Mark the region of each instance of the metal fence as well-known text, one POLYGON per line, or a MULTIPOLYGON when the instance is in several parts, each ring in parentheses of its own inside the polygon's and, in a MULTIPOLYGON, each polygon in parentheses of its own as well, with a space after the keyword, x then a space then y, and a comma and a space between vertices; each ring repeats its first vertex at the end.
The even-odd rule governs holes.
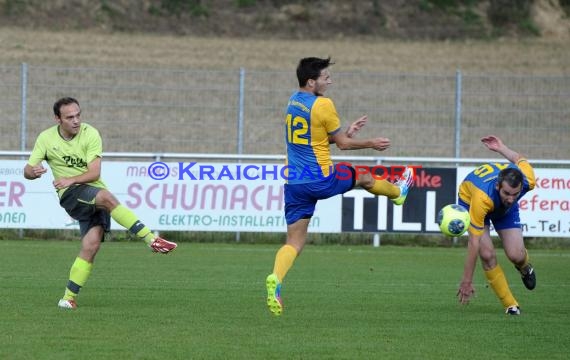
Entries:
MULTIPOLYGON (((23 65, 0 67, 0 150, 30 150, 38 133, 54 123, 51 107, 56 99, 63 96, 74 96, 81 102, 83 121, 94 125, 102 132, 105 152, 145 152, 247 154, 282 154, 284 150, 282 129, 284 109, 289 96, 297 87, 295 71, 263 71, 252 69, 219 70, 163 69, 66 68, 23 65)), ((393 146, 381 156, 478 157, 488 155, 479 143, 479 138, 489 133, 500 135, 511 147, 533 159, 570 159, 570 76, 515 76, 463 74, 459 71, 444 75, 390 74, 363 72, 333 72, 333 85, 327 94, 332 98, 345 125, 366 113, 370 119, 363 136, 385 136, 391 138, 393 146)), ((353 155, 380 155, 362 149, 353 155)))

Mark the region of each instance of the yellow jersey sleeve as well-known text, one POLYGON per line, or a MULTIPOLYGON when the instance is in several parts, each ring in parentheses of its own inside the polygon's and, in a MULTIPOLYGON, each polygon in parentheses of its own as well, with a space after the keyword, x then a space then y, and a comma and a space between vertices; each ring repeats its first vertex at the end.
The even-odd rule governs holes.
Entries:
POLYGON ((318 97, 313 106, 311 112, 311 123, 310 127, 311 137, 311 148, 317 163, 321 169, 324 176, 329 176, 333 165, 330 151, 329 136, 334 134, 340 130, 340 120, 333 103, 331 99, 322 97, 318 97))
POLYGON ((84 129, 86 137, 85 143, 87 144, 85 155, 87 164, 91 163, 95 159, 102 156, 103 148, 102 143, 102 139, 97 129, 90 126, 84 129))
POLYGON ((45 138, 41 136, 39 136, 37 141, 35 142, 34 147, 29 157, 28 162, 29 166, 34 166, 38 165, 41 161, 46 160, 47 153, 47 149, 46 142, 42 140, 45 138))
POLYGON ((529 186, 529 191, 534 189, 536 181, 534 171, 532 167, 526 158, 521 158, 516 164, 526 178, 529 186))
POLYGON ((468 230, 470 234, 479 235, 483 234, 485 217, 494 210, 493 202, 486 193, 469 181, 466 181, 461 184, 459 191, 459 197, 465 202, 469 204, 470 225, 468 230))
POLYGON ((311 117, 310 118, 315 121, 311 124, 321 127, 326 133, 328 142, 328 135, 332 135, 337 132, 340 128, 340 119, 337 112, 333 102, 330 98, 319 97, 315 102, 313 106, 311 117))

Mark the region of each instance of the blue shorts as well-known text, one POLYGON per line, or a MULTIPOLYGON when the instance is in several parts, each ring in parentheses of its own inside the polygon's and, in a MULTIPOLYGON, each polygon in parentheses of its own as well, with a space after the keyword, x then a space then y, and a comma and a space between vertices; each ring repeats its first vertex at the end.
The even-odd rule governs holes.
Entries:
MULTIPOLYGON (((511 208, 505 213, 500 215, 491 213, 486 216, 484 220, 484 226, 490 226, 491 221, 495 230, 499 230, 510 229, 514 228, 523 229, 520 220, 519 207, 516 201, 511 208)), ((469 205, 460 199, 459 198, 458 204, 464 207, 469 211, 469 205)))
POLYGON ((317 182, 304 183, 300 184, 285 184, 284 189, 285 211, 286 224, 290 225, 301 219, 307 219, 312 217, 318 200, 326 199, 333 196, 346 193, 354 187, 356 178, 354 168, 347 166, 353 175, 349 177, 345 175, 337 176, 337 170, 326 178, 317 182))

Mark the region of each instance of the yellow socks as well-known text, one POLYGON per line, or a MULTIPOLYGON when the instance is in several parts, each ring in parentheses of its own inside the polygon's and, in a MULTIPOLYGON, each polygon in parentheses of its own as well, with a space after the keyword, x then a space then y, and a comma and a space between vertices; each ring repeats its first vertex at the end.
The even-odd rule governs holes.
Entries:
POLYGON ((518 303, 512 294, 507 282, 505 275, 499 264, 496 267, 490 270, 484 272, 489 284, 497 296, 500 300, 505 309, 510 306, 517 305, 518 307, 518 303))
POLYGON ((293 246, 285 244, 281 247, 276 254, 274 268, 273 273, 276 274, 280 282, 282 282, 284 277, 292 266, 297 256, 297 251, 293 246))
POLYGON ((63 299, 68 300, 74 299, 78 294, 81 288, 86 282, 92 270, 93 264, 79 257, 77 257, 71 268, 69 280, 65 292, 63 299))
POLYGON ((390 199, 394 199, 400 196, 400 191, 399 187, 388 181, 383 179, 384 180, 376 180, 372 188, 366 190, 369 192, 376 195, 385 195, 390 199))
POLYGON ((116 208, 111 211, 111 217, 119 224, 125 228, 130 232, 140 238, 144 240, 147 245, 150 245, 154 239, 154 235, 148 227, 138 220, 136 215, 129 209, 123 205, 119 204, 116 208))

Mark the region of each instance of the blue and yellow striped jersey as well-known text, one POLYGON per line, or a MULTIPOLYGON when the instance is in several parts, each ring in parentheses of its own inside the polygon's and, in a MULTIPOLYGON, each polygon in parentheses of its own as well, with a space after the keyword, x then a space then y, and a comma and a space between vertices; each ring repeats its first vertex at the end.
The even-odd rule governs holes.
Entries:
POLYGON ((340 120, 332 100, 328 98, 297 90, 290 98, 286 111, 285 127, 286 161, 288 172, 288 184, 294 184, 314 182, 331 174, 333 170, 333 165, 330 152, 329 136, 337 133, 340 129, 340 120))
POLYGON ((495 216, 500 216, 501 212, 505 210, 502 206, 499 193, 496 188, 498 176, 500 171, 506 168, 517 168, 523 173, 523 182, 521 192, 516 202, 525 194, 534 188, 535 184, 534 172, 532 167, 525 158, 518 160, 516 165, 511 163, 507 164, 495 163, 491 163, 483 164, 467 175, 460 185, 458 195, 461 200, 469 205, 469 210, 471 221, 469 232, 478 235, 483 234, 484 224, 484 220, 488 215, 491 219, 495 216))

